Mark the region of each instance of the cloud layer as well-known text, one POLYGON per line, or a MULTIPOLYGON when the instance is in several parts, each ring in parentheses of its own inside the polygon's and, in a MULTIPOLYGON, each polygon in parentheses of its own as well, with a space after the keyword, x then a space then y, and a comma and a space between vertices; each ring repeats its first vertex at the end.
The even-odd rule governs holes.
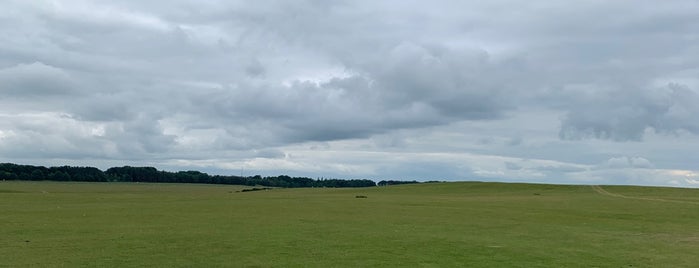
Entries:
POLYGON ((213 172, 297 173, 322 176, 462 180, 470 179, 576 183, 614 183, 695 186, 699 127, 699 46, 695 25, 699 25, 699 4, 695 1, 676 1, 660 7, 652 1, 583 1, 572 3, 493 1, 486 3, 463 1, 300 1, 292 3, 285 1, 119 1, 107 3, 92 1, 53 1, 35 2, 10 0, 0 14, 0 122, 0 156, 3 161, 48 164, 80 163, 102 166, 139 163, 174 169, 198 168, 213 172))

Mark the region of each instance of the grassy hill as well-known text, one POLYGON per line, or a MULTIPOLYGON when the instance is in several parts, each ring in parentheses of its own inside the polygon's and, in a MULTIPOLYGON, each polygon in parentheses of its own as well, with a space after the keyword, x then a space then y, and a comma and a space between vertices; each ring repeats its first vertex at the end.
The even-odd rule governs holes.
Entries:
POLYGON ((0 182, 0 267, 45 266, 144 266, 167 267, 217 266, 242 267, 597 267, 697 267, 699 255, 699 189, 616 186, 579 186, 464 182, 339 189, 327 188, 277 189, 261 191, 238 192, 246 187, 209 185, 109 183, 0 182))

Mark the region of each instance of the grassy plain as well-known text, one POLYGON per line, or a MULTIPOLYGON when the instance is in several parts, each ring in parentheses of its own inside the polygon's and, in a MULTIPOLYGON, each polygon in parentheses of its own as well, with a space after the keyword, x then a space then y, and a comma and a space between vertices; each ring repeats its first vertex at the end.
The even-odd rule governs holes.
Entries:
POLYGON ((237 186, 162 184, 19 182, 0 182, 0 267, 83 267, 87 266, 156 267, 695 267, 699 262, 699 190, 691 189, 609 186, 604 187, 463 182, 346 189, 319 188, 237 192, 245 187, 237 186), (369 198, 354 198, 364 194, 369 198))

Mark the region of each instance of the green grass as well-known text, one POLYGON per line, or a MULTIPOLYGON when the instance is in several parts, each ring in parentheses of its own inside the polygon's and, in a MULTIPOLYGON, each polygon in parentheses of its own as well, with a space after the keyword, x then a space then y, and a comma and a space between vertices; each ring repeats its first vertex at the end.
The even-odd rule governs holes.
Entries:
POLYGON ((279 189, 241 193, 239 186, 163 184, 19 182, 0 182, 0 267, 82 267, 86 266, 193 267, 538 267, 696 267, 699 260, 699 189, 604 186, 604 190, 623 197, 601 194, 589 186, 482 183, 443 183, 352 189, 279 189), (365 194, 368 198, 354 198, 365 194))

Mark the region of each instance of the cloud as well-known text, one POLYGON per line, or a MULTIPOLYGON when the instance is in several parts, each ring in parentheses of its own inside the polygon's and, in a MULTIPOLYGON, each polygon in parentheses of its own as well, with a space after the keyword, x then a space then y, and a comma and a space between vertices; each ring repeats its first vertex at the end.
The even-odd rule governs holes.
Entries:
POLYGON ((614 169, 623 168, 652 168, 653 164, 648 160, 642 157, 612 157, 601 167, 606 168, 610 168, 614 169))
POLYGON ((540 166, 535 168, 535 170, 545 172, 556 174, 567 173, 582 172, 588 170, 588 168, 575 165, 546 165, 544 166, 540 166))
POLYGON ((633 89, 623 90, 619 89, 592 93, 583 88, 576 90, 577 103, 568 112, 563 121, 560 136, 564 139, 577 139, 590 137, 620 141, 641 141, 647 128, 659 132, 673 132, 684 130, 699 135, 699 123, 688 115, 699 111, 695 104, 699 102, 699 94, 684 86, 671 84, 666 87, 657 89, 633 89))
POLYGON ((604 180, 617 182, 616 175, 629 182, 656 182, 650 177, 666 175, 652 170, 693 170, 699 135, 698 51, 694 30, 699 15, 696 1, 679 1, 660 7, 654 2, 616 2, 582 1, 577 3, 441 1, 427 3, 396 1, 267 1, 252 3, 241 1, 124 1, 109 3, 82 1, 42 3, 10 0, 0 14, 0 34, 0 100, 0 154, 7 159, 26 159, 32 163, 85 160, 100 164, 143 161, 172 168, 193 165, 222 170, 253 166, 267 169, 276 165, 300 173, 350 175, 350 171, 369 176, 410 177, 467 178, 574 182, 604 180))
POLYGON ((101 136, 104 135, 105 126, 100 124, 84 124, 74 120, 65 114, 45 113, 35 113, 37 114, 1 115, 2 121, 0 128, 5 130, 3 137, 0 141, 0 147, 5 157, 20 158, 30 158, 39 155, 48 158, 78 158, 91 157, 100 158, 109 155, 109 143, 104 143, 101 136))
POLYGON ((0 96, 15 98, 32 98, 48 96, 64 95, 70 95, 75 89, 75 82, 71 75, 59 68, 45 64, 41 62, 35 62, 27 64, 21 63, 11 67, 0 69, 0 96))
POLYGON ((126 26, 159 31, 166 31, 170 29, 169 24, 156 16, 148 13, 104 4, 104 3, 96 5, 88 1, 78 1, 68 4, 56 1, 43 4, 28 3, 40 11, 49 19, 65 22, 70 22, 73 26, 82 27, 96 27, 102 29, 109 27, 113 30, 118 30, 126 26))
POLYGON ((515 163, 511 162, 505 162, 505 165, 507 169, 514 170, 521 170, 522 168, 522 167, 515 163))

